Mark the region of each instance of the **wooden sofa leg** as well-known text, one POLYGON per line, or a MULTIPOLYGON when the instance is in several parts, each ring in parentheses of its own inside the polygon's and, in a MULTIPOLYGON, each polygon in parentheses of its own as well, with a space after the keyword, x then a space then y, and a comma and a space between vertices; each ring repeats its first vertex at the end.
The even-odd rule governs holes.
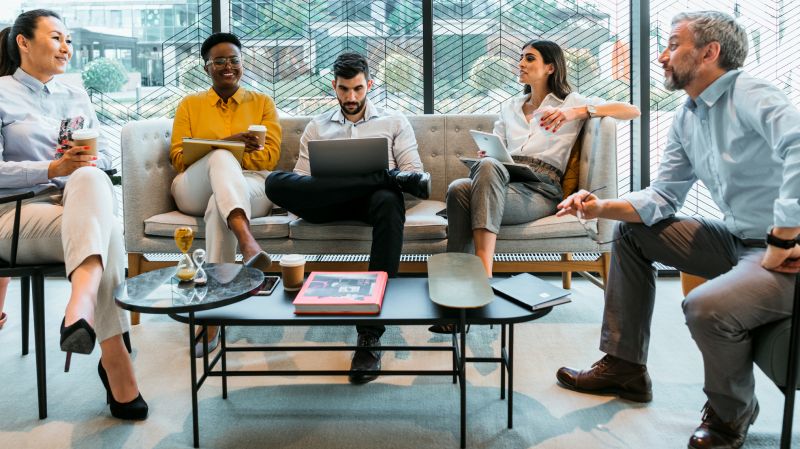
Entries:
MULTIPOLYGON (((562 284, 563 288, 568 290, 571 289, 572 271, 563 271, 562 274, 562 284)), ((561 256, 561 261, 564 262, 572 261, 572 253, 562 253, 561 256)))
POLYGON ((605 289, 607 285, 609 273, 610 266, 610 262, 611 252, 605 252, 601 254, 601 270, 600 274, 603 282, 603 288, 605 289))
MULTIPOLYGON (((128 253, 128 278, 133 277, 141 273, 141 264, 144 258, 143 254, 139 253, 128 253)), ((130 312, 130 320, 132 325, 136 325, 140 324, 140 314, 137 312, 130 312)))

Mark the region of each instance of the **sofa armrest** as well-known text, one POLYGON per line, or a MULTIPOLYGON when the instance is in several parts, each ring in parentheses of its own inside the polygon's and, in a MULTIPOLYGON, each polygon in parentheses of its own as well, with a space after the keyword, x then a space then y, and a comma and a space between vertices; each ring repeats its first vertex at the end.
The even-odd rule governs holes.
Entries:
MULTIPOLYGON (((618 198, 617 165, 617 120, 611 117, 588 119, 584 125, 580 169, 579 188, 590 191, 604 186, 606 187, 595 194, 601 198, 618 198)), ((598 223, 598 240, 602 242, 611 241, 615 221, 600 219, 598 223)), ((610 245, 603 245, 603 250, 610 250, 610 245)))
POLYGON ((144 220, 151 216, 176 210, 170 187, 176 173, 169 162, 169 151, 173 120, 164 118, 129 122, 122 128, 121 137, 122 174, 123 211, 126 248, 128 252, 140 252, 140 242, 145 238, 144 229, 144 220))

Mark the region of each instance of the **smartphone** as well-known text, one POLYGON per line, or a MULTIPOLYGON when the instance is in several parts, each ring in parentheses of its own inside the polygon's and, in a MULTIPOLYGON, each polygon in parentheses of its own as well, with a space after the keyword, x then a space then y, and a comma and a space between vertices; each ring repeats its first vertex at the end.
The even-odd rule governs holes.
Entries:
POLYGON ((266 296, 271 295, 279 281, 279 276, 265 276, 264 284, 262 286, 261 290, 255 294, 261 296, 266 296))

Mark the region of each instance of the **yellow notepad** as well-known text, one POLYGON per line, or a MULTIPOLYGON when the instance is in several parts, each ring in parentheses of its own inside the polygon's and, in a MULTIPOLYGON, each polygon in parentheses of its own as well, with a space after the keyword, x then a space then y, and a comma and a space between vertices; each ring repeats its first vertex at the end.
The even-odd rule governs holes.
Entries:
POLYGON ((244 142, 206 139, 186 138, 183 139, 183 162, 187 167, 203 157, 211 151, 215 149, 224 149, 232 153, 236 158, 241 166, 245 148, 244 142))

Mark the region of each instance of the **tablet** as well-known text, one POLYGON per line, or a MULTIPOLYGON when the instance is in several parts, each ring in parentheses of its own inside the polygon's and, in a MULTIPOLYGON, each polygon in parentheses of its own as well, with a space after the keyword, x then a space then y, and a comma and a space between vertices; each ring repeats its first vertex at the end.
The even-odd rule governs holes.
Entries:
POLYGON ((508 163, 513 163, 513 160, 499 136, 491 133, 488 133, 475 130, 470 130, 470 134, 480 150, 485 152, 487 157, 491 157, 501 162, 508 163))

